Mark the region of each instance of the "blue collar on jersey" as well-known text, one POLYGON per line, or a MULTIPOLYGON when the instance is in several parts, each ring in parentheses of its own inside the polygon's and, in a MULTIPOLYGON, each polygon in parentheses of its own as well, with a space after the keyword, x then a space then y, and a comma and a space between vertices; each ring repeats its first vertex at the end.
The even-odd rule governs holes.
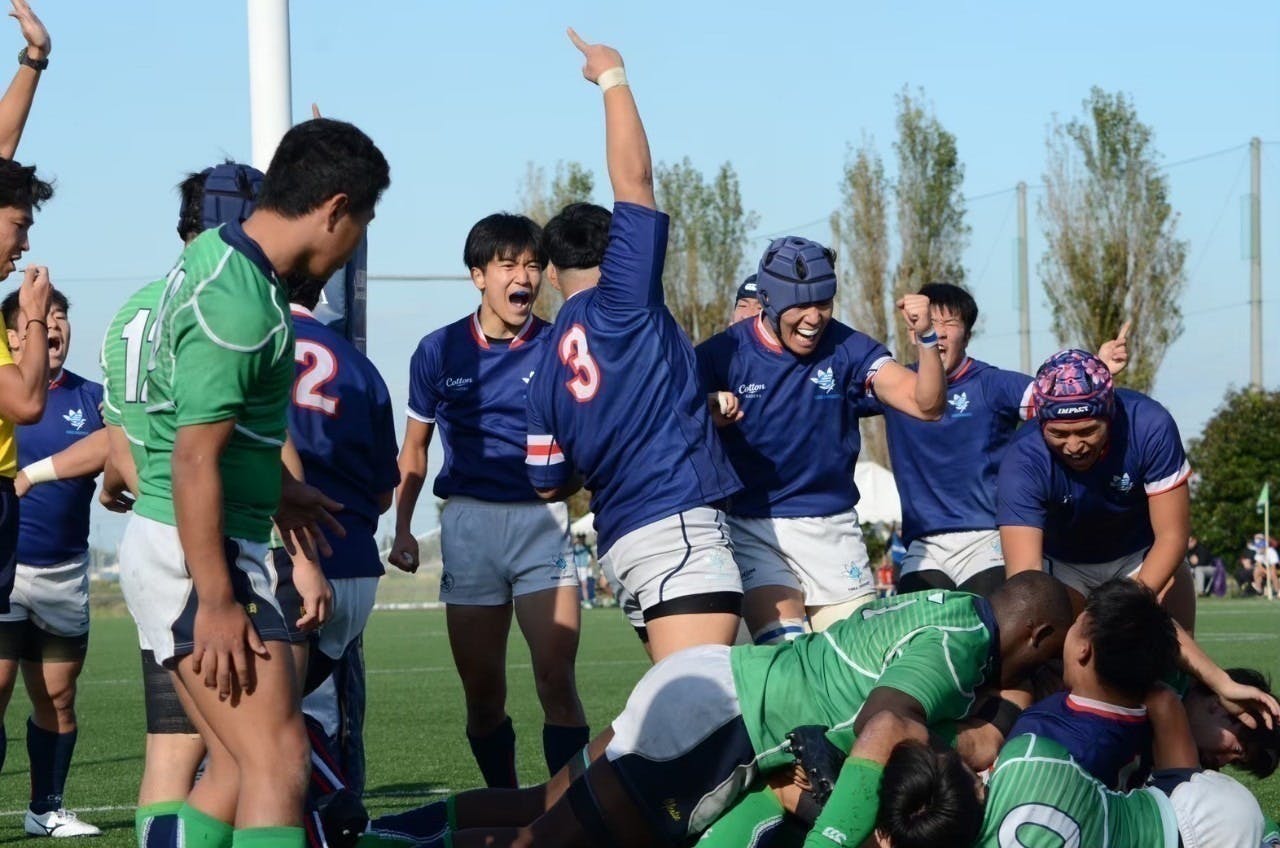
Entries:
POLYGON ((988 664, 989 674, 986 682, 999 686, 1001 682, 1001 666, 1000 633, 998 624, 993 609, 990 604, 984 597, 974 596, 972 600, 976 614, 987 628, 991 635, 988 664))
POLYGON ((222 225, 218 233, 224 242, 244 255, 259 268, 265 276, 275 281, 277 277, 276 271, 258 243, 245 233, 241 224, 235 220, 222 225))

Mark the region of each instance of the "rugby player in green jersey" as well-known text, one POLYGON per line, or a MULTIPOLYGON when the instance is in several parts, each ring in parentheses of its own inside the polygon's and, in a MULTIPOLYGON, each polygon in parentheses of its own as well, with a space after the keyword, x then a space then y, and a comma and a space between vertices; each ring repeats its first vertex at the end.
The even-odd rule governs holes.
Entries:
POLYGON ((1069 600, 1061 584, 1041 572, 1009 581, 988 601, 966 594, 938 590, 879 600, 824 632, 776 646, 702 646, 678 653, 655 665, 635 687, 622 713, 588 751, 604 755, 583 770, 585 755, 543 787, 522 791, 480 790, 459 796, 447 805, 456 830, 428 845, 621 845, 684 844, 708 826, 760 776, 793 769, 786 734, 799 725, 822 725, 835 748, 848 753, 855 737, 875 714, 885 712, 932 727, 968 716, 980 688, 1008 687, 1050 658, 1059 656, 1071 618, 1069 600))
POLYGON ((302 804, 308 751, 285 621, 272 592, 275 576, 266 549, 281 492, 281 452, 294 373, 292 325, 282 279, 294 272, 325 279, 345 263, 362 238, 390 174, 385 159, 368 137, 349 124, 320 118, 296 126, 283 137, 269 168, 254 213, 245 221, 204 232, 189 245, 168 278, 159 303, 147 379, 147 421, 138 475, 141 492, 121 547, 122 584, 129 607, 157 661, 173 671, 180 699, 209 748, 208 764, 179 815, 185 839, 223 844, 232 825, 234 845, 303 845, 302 804))

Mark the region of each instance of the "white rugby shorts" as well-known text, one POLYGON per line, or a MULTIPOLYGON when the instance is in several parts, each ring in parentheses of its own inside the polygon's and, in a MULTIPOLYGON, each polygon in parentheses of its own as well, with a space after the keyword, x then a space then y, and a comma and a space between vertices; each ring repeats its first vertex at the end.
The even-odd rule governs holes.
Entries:
POLYGON ((1094 588, 1114 578, 1134 577, 1140 569, 1147 553, 1147 548, 1114 560, 1101 563, 1071 563, 1044 556, 1045 570, 1064 584, 1086 598, 1094 588))
POLYGON ((610 583, 620 587, 617 598, 633 627, 640 629, 653 618, 690 611, 679 603, 680 599, 709 595, 723 595, 725 611, 738 612, 743 588, 723 512, 710 507, 695 507, 640 527, 620 537, 598 561, 610 583))
POLYGON ((17 563, 15 581, 10 598, 10 612, 0 615, 0 622, 13 622, 29 620, 39 629, 56 636, 75 637, 85 635, 89 629, 89 589, 88 558, 87 554, 50 566, 34 566, 17 563))
POLYGON ((539 591, 568 587, 578 590, 577 574, 573 565, 567 505, 562 502, 531 502, 499 503, 454 495, 446 501, 440 518, 443 570, 439 597, 445 604, 495 606, 511 603, 513 598, 539 591))
POLYGON ((782 586, 802 590, 806 606, 817 607, 839 604, 875 594, 875 582, 856 512, 852 510, 830 516, 757 518, 730 516, 728 521, 735 554, 742 576, 744 590, 767 586, 782 586))
POLYGON ((624 786, 644 814, 674 843, 701 832, 726 811, 754 780, 758 770, 733 679, 729 646, 703 645, 676 652, 655 664, 636 684, 621 714, 612 723, 613 737, 604 751, 624 786))
POLYGON ((989 569, 998 568, 1003 570, 1004 562, 999 529, 941 533, 912 540, 902 564, 901 575, 925 571, 939 571, 951 579, 957 587, 971 578, 989 569))
MULTIPOLYGON (((120 581, 127 606, 138 627, 141 646, 154 652, 156 661, 163 665, 192 651, 197 598, 193 582, 189 576, 177 528, 133 513, 130 517, 120 547, 120 581)), ((289 630, 275 596, 277 575, 268 553, 268 544, 227 537, 224 541, 224 552, 235 598, 242 606, 263 641, 290 642, 289 630)))

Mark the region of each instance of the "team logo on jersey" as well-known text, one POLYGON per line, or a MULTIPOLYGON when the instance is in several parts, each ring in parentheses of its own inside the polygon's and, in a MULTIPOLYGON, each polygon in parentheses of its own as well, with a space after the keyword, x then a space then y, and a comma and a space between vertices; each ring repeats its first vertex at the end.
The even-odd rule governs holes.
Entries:
POLYGON ((454 585, 454 579, 449 572, 446 571, 442 573, 440 585, 440 591, 442 594, 451 592, 454 585))
POLYGON ((1113 475, 1111 482, 1111 488, 1116 491, 1122 494, 1127 494, 1133 489, 1133 481, 1128 473, 1125 472, 1120 475, 1113 475))
POLYGON ((62 416, 67 423, 74 429, 66 431, 70 433, 82 432, 86 424, 86 420, 82 409, 75 409, 69 411, 62 416))
POLYGON ((557 557, 552 569, 551 580, 558 580, 564 577, 569 567, 569 563, 565 557, 562 555, 557 557))
POLYGON ((447 388, 468 389, 474 381, 474 378, 470 377, 447 377, 445 383, 447 388))
POLYGON ((817 385, 820 392, 825 393, 832 393, 835 389, 835 381, 833 373, 833 367, 830 366, 825 369, 818 369, 815 375, 810 377, 810 381, 817 385))
POLYGON ((968 410, 970 403, 967 397, 967 392, 959 392, 949 398, 947 402, 954 412, 954 417, 969 417, 968 410))
POLYGON ((522 382, 528 385, 533 377, 536 371, 531 370, 527 376, 521 378, 522 382))
POLYGON ((766 384, 758 383, 745 383, 738 386, 738 394, 739 398, 751 398, 756 397, 767 388, 766 384))

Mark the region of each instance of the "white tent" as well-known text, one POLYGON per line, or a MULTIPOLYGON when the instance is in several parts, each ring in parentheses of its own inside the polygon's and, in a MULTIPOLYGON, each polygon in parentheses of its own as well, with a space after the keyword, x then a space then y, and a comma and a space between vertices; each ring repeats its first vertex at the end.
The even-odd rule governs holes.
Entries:
POLYGON ((901 524, 902 518, 901 504, 894 477, 891 471, 869 460, 860 460, 855 467, 854 480, 860 494, 860 499, 856 508, 859 520, 868 523, 901 524))

